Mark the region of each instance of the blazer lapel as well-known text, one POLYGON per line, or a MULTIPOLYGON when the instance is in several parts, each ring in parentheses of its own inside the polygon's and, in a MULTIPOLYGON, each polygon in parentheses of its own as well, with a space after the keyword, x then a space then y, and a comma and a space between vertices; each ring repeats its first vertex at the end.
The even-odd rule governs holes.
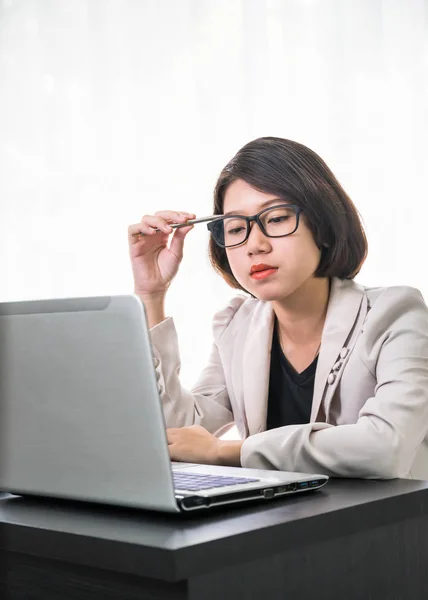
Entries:
POLYGON ((337 278, 332 278, 332 284, 326 318, 322 336, 320 353, 315 378, 313 400, 311 414, 311 422, 316 421, 323 400, 327 391, 330 387, 335 389, 339 377, 331 371, 341 357, 341 350, 344 360, 351 350, 345 346, 355 326, 364 294, 363 287, 350 280, 341 280, 337 278))
POLYGON ((243 355, 243 366, 242 370, 243 382, 243 396, 249 436, 265 430, 266 422, 271 353, 274 319, 274 314, 270 303, 260 302, 256 307, 249 321, 247 335, 243 355))

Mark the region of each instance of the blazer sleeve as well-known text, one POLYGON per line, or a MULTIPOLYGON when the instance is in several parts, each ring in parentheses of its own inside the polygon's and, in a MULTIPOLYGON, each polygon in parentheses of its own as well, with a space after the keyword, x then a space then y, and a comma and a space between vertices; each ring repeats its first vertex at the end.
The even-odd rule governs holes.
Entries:
POLYGON ((190 390, 185 389, 180 382, 180 372, 181 364, 177 334, 174 323, 172 318, 168 318, 150 330, 156 376, 165 419, 167 427, 181 427, 196 424, 201 425, 213 434, 222 435, 232 425, 234 420, 225 379, 223 367, 217 343, 245 298, 235 297, 227 307, 215 315, 213 321, 213 334, 214 340, 208 363, 198 379, 195 386, 190 390))
POLYGON ((252 436, 244 442, 241 452, 242 466, 326 474, 332 476, 385 479, 408 476, 416 454, 428 431, 428 310, 419 291, 412 288, 388 288, 379 298, 369 312, 365 325, 360 357, 365 366, 375 375, 376 383, 374 396, 367 399, 359 413, 357 423, 335 426, 324 423, 313 423, 279 428, 252 436))

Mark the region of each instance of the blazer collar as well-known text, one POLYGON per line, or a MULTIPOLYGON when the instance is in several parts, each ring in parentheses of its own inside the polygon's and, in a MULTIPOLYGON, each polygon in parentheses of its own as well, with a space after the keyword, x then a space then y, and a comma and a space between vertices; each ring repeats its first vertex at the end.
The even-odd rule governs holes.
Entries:
MULTIPOLYGON (((251 314, 243 356, 243 396, 248 432, 249 436, 265 430, 266 423, 272 339, 273 335, 274 315, 271 303, 259 302, 251 314)), ((364 293, 363 287, 350 280, 341 280, 337 278, 332 278, 329 303, 321 341, 321 347, 315 379, 313 401, 311 415, 311 421, 316 420, 327 385, 327 379, 332 367, 343 349, 356 321, 364 293)))

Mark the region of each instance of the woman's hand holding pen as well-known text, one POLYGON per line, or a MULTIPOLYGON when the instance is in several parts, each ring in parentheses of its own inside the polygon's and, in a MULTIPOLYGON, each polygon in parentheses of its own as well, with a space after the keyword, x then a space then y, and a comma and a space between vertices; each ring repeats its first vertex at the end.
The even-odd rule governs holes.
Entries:
POLYGON ((183 256, 184 239, 193 226, 177 228, 174 232, 168 248, 169 237, 173 230, 169 223, 178 223, 183 224, 190 219, 195 218, 194 214, 184 212, 166 211, 161 211, 151 215, 147 215, 142 218, 141 222, 130 226, 128 230, 129 249, 134 280, 134 291, 144 301, 150 328, 165 318, 163 312, 163 307, 165 295, 170 284, 177 273, 183 256))
POLYGON ((161 211, 153 215, 147 215, 143 217, 140 223, 130 226, 128 235, 131 261, 133 271, 135 287, 135 293, 143 295, 165 293, 177 272, 183 256, 184 239, 192 226, 176 229, 168 246, 168 239, 173 230, 169 223, 184 223, 196 215, 171 211, 161 211))

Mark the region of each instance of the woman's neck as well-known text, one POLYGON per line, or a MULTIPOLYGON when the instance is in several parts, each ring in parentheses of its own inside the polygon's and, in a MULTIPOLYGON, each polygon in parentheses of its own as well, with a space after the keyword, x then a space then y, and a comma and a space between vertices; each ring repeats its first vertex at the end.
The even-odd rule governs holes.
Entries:
POLYGON ((278 320, 278 324, 282 337, 286 338, 295 345, 307 345, 321 339, 322 332, 324 325, 328 305, 330 288, 330 282, 329 278, 313 278, 304 283, 295 293, 281 301, 276 301, 271 304, 278 320))

